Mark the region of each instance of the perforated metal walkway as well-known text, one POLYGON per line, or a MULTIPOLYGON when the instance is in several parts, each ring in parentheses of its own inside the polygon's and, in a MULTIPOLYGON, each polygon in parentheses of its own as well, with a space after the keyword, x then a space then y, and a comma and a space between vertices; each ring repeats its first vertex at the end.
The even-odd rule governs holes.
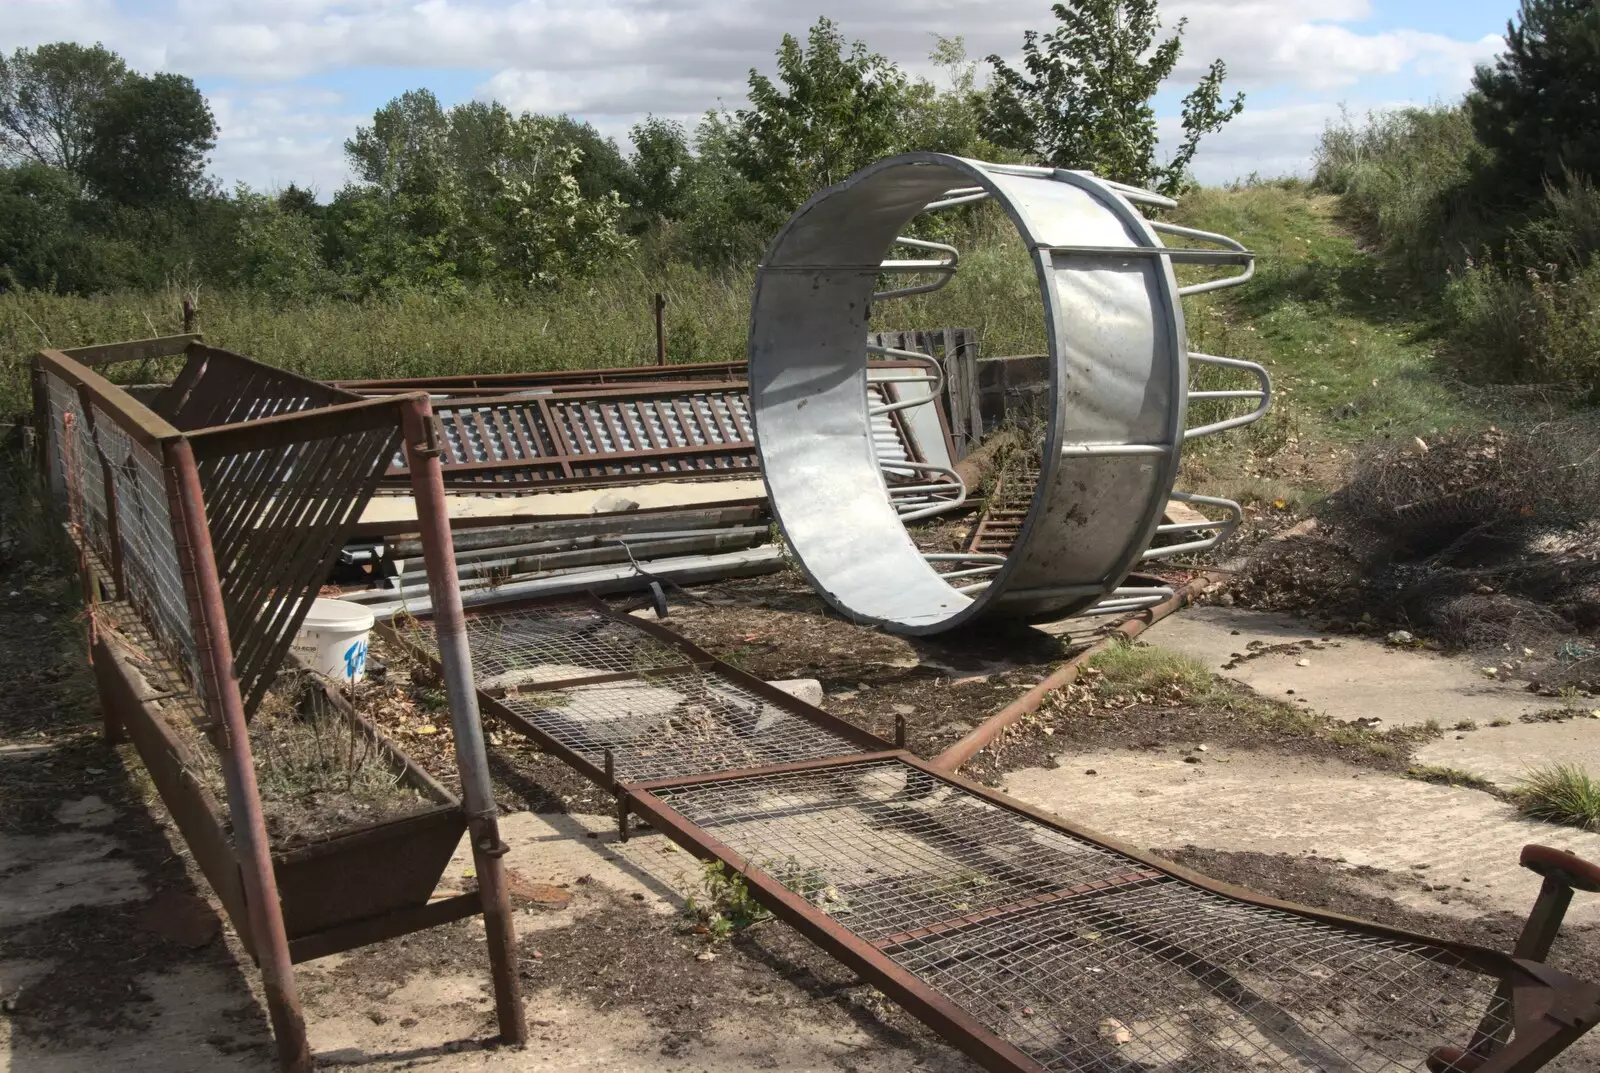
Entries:
MULTIPOLYGON (((1108 1073, 1229 1073, 1266 1070, 1343 1073, 1420 1073, 1438 1047, 1477 1044, 1481 1060, 1434 1068, 1462 1073, 1537 1069, 1600 1017, 1600 989, 1537 964, 1284 904, 1199 877, 975 786, 716 660, 668 631, 592 604, 530 603, 469 613, 469 634, 483 706, 619 796, 620 805, 691 851, 739 870, 762 903, 891 996, 987 1069, 1108 1073)), ((393 634, 423 654, 431 652, 430 626, 413 621, 393 634)))

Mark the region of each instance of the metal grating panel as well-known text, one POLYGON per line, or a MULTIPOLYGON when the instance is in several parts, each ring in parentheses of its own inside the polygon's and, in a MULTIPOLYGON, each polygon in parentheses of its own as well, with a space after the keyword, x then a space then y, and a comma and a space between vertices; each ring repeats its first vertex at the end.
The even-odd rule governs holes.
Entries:
POLYGON ((607 750, 612 751, 616 779, 631 782, 741 769, 861 752, 860 747, 720 676, 713 671, 693 670, 550 692, 513 694, 499 703, 594 765, 602 767, 607 750))
POLYGON ((227 351, 196 344, 188 347, 188 360, 173 382, 154 399, 150 407, 180 429, 188 431, 294 413, 358 399, 356 394, 227 351))
POLYGON ((1444 949, 1381 937, 1230 899, 1160 872, 1137 860, 1016 813, 895 759, 660 789, 653 796, 864 940, 1050 1071, 1198 1073, 1263 1070, 1416 1073, 1435 1046, 1466 1043, 1494 1002, 1496 980, 1444 949))
MULTIPOLYGON (((546 601, 469 613, 466 623, 477 687, 489 695, 485 705, 528 727, 591 769, 602 769, 609 750, 617 779, 628 783, 864 753, 869 746, 829 726, 826 714, 746 679, 684 642, 671 643, 627 618, 611 617, 588 603, 546 601)), ((411 646, 436 657, 432 621, 400 619, 390 627, 411 646)))
MULTIPOLYGON (((758 466, 745 390, 741 386, 679 384, 668 387, 611 388, 508 398, 484 398, 441 404, 437 411, 447 449, 443 461, 447 482, 464 488, 482 484, 516 486, 597 481, 640 475, 688 475, 753 470, 758 466)), ((407 473, 404 458, 397 454, 388 474, 393 480, 407 473)))

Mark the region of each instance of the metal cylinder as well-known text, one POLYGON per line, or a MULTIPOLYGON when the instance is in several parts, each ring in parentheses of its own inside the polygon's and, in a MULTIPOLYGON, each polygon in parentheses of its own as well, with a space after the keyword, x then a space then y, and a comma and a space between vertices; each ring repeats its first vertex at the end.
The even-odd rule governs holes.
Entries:
POLYGON ((1231 248, 1199 251, 1169 249, 1133 203, 1172 202, 1078 172, 988 164, 940 154, 914 153, 876 163, 807 201, 772 243, 757 273, 749 345, 750 400, 771 508, 799 562, 819 593, 846 616, 907 634, 939 633, 983 616, 1056 617, 1081 612, 1115 590, 1150 545, 1177 474, 1185 427, 1188 369, 1184 319, 1173 263, 1249 264, 1249 252, 1221 236, 1206 236, 1231 248), (907 223, 952 190, 966 190, 960 201, 983 195, 1002 207, 1030 251, 1039 286, 1050 361, 1048 420, 1037 438, 1039 482, 1012 552, 988 584, 964 593, 951 585, 925 560, 889 499, 874 449, 874 429, 866 396, 868 352, 863 339, 874 301, 919 288, 874 292, 883 273, 954 275, 955 263, 885 260, 907 223))

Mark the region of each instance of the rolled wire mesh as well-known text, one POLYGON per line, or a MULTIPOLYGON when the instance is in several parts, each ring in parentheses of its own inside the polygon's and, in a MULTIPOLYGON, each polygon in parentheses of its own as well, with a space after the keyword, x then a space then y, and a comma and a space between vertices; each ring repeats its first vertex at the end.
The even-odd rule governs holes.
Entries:
POLYGON ((1187 1073, 1262 1070, 1416 1073, 1436 1046, 1466 1044, 1490 1008, 1489 1028, 1506 1029, 1508 1011, 1493 998, 1497 982, 1440 948, 1381 937, 1234 900, 1166 875, 1136 860, 1017 814, 896 760, 663 789, 653 795, 884 954, 1050 1070, 1187 1073))
MULTIPOLYGON (((482 689, 507 691, 498 703, 598 768, 611 752, 616 777, 625 782, 737 769, 862 752, 862 747, 787 707, 781 707, 702 664, 710 658, 674 648, 645 631, 607 617, 584 605, 556 603, 505 609, 487 609, 467 616, 467 629, 476 683, 482 689), (624 680, 571 687, 548 688, 563 681, 618 674, 630 676, 624 680)), ((414 620, 407 635, 412 642, 436 654, 431 622, 414 620)))
POLYGON ((395 451, 400 432, 396 424, 202 459, 198 467, 240 689, 247 715, 258 707, 347 536, 375 491, 395 451))

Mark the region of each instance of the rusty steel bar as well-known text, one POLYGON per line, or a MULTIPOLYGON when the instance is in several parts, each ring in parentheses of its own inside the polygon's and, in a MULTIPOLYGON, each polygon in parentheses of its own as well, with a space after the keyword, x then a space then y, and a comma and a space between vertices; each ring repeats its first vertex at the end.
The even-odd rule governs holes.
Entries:
POLYGON ((85 366, 109 364, 135 360, 148 360, 178 355, 184 353, 189 344, 203 342, 202 336, 192 333, 186 325, 185 334, 64 349, 62 353, 85 366))
POLYGON ((260 966, 281 1069, 291 1073, 310 1073, 312 1065, 304 1018, 298 998, 264 817, 259 795, 242 697, 233 670, 233 657, 220 582, 206 522, 204 499, 197 463, 187 442, 181 439, 168 444, 164 453, 170 494, 180 521, 173 527, 191 577, 190 606, 199 657, 213 691, 214 740, 219 751, 256 958, 260 966))
POLYGON ((428 574, 435 637, 452 717, 456 757, 483 911, 501 1038, 509 1043, 524 1044, 528 1038, 516 962, 516 941, 502 859, 507 848, 500 837, 456 571, 440 458, 442 450, 428 398, 414 395, 402 407, 404 445, 428 574))
POLYGON ((1216 582, 1218 576, 1203 574, 1194 578, 1183 588, 1161 603, 1140 612, 1120 625, 1106 637, 1073 656, 1037 685, 990 717, 968 734, 936 756, 931 762, 932 767, 942 772, 953 773, 1024 716, 1035 711, 1049 694, 1072 683, 1086 663, 1116 640, 1132 640, 1150 626, 1185 606, 1216 582))

